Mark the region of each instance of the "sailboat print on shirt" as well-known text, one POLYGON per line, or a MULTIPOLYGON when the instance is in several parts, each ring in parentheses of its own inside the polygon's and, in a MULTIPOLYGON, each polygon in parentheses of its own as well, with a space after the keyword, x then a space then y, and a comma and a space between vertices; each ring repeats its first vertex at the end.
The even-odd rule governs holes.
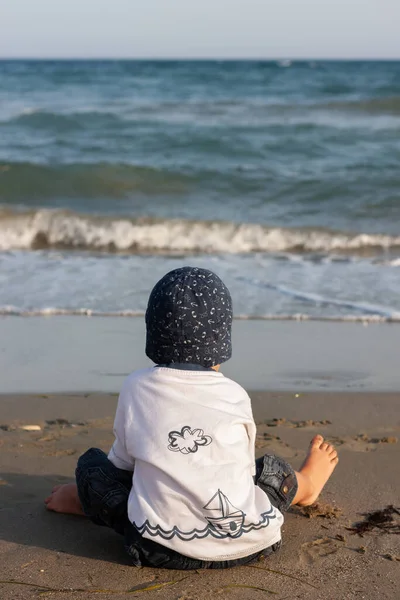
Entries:
POLYGON ((245 517, 245 513, 232 505, 226 495, 221 492, 219 489, 210 500, 203 508, 209 512, 205 517, 213 529, 222 536, 224 537, 228 535, 234 537, 240 535, 243 525, 245 517))

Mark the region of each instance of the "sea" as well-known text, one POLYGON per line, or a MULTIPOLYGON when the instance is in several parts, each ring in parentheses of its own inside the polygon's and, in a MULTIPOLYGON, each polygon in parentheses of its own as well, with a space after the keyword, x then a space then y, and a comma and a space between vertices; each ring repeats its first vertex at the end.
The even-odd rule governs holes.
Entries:
POLYGON ((183 265, 201 266, 217 272, 231 290, 237 319, 311 319, 400 321, 400 62, 238 61, 81 61, 0 61, 0 315, 143 315, 151 288, 167 271, 183 265))

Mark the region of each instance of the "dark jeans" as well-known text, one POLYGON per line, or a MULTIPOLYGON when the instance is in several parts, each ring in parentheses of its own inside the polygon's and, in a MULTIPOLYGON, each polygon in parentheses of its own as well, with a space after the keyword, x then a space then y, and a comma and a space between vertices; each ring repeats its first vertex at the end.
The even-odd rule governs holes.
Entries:
MULTIPOLYGON (((185 556, 150 539, 142 537, 129 520, 127 513, 127 503, 132 484, 132 473, 117 468, 108 459, 106 454, 99 449, 91 448, 79 458, 76 473, 76 478, 79 496, 85 514, 96 524, 109 527, 124 536, 126 550, 131 557, 134 565, 175 569, 227 568, 250 563, 262 556, 268 556, 280 547, 280 542, 252 555, 235 560, 217 561, 202 561, 185 556)), ((268 496, 272 504, 283 513, 288 509, 297 491, 297 480, 292 467, 284 460, 273 455, 266 455, 256 460, 255 482, 268 496)))

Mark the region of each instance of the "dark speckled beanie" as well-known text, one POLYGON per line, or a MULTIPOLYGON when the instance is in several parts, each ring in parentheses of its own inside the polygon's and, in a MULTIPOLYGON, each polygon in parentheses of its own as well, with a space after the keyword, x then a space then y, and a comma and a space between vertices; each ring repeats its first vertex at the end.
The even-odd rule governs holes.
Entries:
POLYGON ((146 355, 157 364, 188 363, 211 367, 229 360, 232 353, 231 337, 232 315, 232 300, 228 289, 217 275, 208 270, 190 267, 184 267, 169 272, 156 284, 150 295, 146 315, 147 336, 146 341, 146 355))

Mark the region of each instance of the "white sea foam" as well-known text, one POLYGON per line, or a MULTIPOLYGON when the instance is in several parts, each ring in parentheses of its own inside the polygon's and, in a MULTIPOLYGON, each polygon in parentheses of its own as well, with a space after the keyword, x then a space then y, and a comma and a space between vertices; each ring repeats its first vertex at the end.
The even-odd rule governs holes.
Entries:
POLYGON ((19 308, 15 306, 0 306, 0 316, 40 317, 65 316, 107 317, 144 317, 144 311, 134 310, 110 311, 103 311, 86 308, 71 308, 50 307, 26 309, 27 308, 19 308))
MULTIPOLYGON (((129 310, 115 311, 104 311, 81 308, 72 309, 52 307, 25 309, 12 306, 0 306, 0 316, 17 317, 44 317, 67 316, 90 317, 106 318, 108 317, 131 318, 144 317, 144 311, 129 310)), ((239 314, 234 317, 235 320, 287 321, 316 321, 366 323, 400 323, 400 313, 394 313, 391 315, 374 314, 362 315, 334 315, 330 316, 318 315, 311 315, 300 313, 294 314, 271 314, 253 315, 239 314)))
POLYGON ((65 248, 95 251, 139 253, 148 252, 172 254, 181 252, 196 253, 217 253, 288 252, 297 253, 312 252, 358 254, 356 255, 400 249, 400 236, 380 234, 338 232, 321 229, 296 229, 272 228, 257 224, 216 221, 211 222, 174 219, 166 220, 143 218, 134 219, 87 216, 77 213, 42 209, 30 212, 16 212, 0 210, 0 250, 50 248, 65 248))
MULTIPOLYGON (((376 305, 364 302, 359 302, 349 299, 341 299, 324 296, 320 294, 293 289, 286 286, 278 285, 245 277, 238 277, 238 280, 243 281, 243 283, 274 290, 281 294, 289 296, 295 299, 307 302, 314 305, 328 305, 337 307, 341 309, 355 310, 362 314, 355 317, 362 320, 372 318, 373 320, 394 321, 400 321, 400 312, 391 307, 376 305)), ((344 319, 347 320, 353 320, 352 315, 344 319)), ((343 320, 341 316, 339 320, 343 320)))
POLYGON ((400 258, 397 258, 387 262, 386 264, 390 266, 396 267, 400 267, 400 258))

